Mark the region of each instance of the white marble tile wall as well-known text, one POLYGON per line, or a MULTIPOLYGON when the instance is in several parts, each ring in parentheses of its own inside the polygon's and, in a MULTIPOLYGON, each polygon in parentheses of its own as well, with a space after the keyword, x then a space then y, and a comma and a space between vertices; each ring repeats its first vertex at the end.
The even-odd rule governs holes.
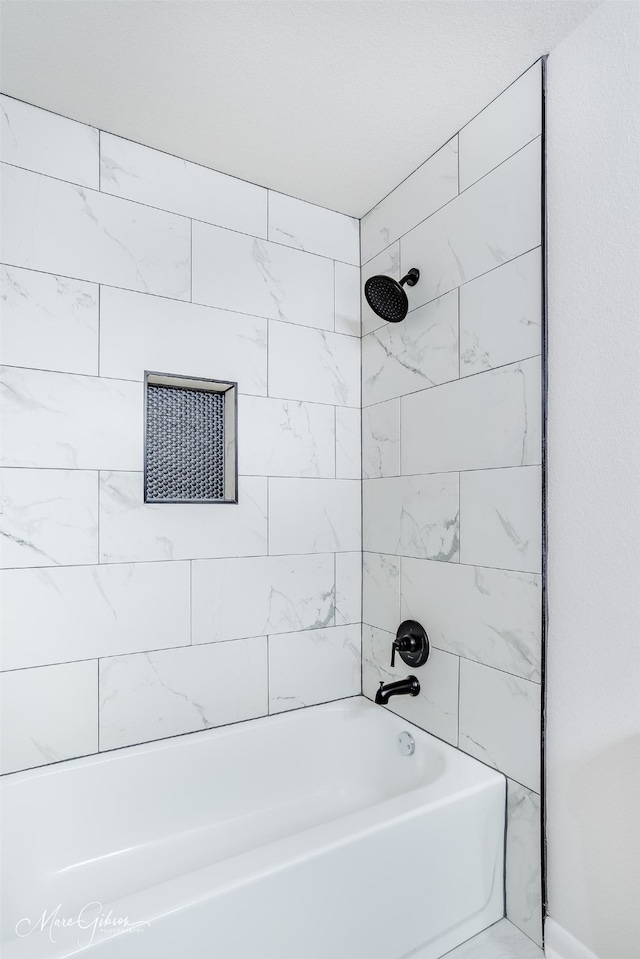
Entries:
POLYGON ((541 475, 542 449, 541 65, 535 65, 362 220, 362 281, 379 272, 398 278, 414 266, 421 270, 418 285, 407 290, 410 310, 403 323, 387 324, 362 305, 363 621, 363 690, 372 698, 379 683, 411 672, 403 663, 390 670, 391 643, 401 620, 418 619, 431 639, 431 657, 418 673, 423 691, 418 698, 394 697, 388 707, 506 774, 510 783, 507 870, 507 913, 530 938, 541 941, 539 811, 541 640, 541 475))
POLYGON ((361 614, 360 291, 359 222, 4 97, 0 101, 2 129, 1 362, 2 517, 0 523, 3 720, 3 773, 236 721, 360 692, 361 614), (145 370, 238 382, 239 504, 143 504, 143 382, 145 370))

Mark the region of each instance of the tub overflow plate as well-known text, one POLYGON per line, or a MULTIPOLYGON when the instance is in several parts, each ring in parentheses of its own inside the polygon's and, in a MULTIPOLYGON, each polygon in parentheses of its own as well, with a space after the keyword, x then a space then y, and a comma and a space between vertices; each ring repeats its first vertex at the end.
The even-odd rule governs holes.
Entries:
POLYGON ((399 734, 397 742, 399 750, 402 754, 408 756, 413 754, 415 750, 415 741, 412 735, 408 731, 404 731, 399 734))

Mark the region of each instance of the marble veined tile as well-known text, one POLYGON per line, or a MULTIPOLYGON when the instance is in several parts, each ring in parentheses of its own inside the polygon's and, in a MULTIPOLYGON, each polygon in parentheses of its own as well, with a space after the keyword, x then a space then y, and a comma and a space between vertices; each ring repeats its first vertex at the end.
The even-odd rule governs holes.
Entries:
POLYGON ((369 625, 395 634, 401 621, 400 604, 400 557, 366 551, 363 555, 363 621, 369 625))
POLYGON ((359 624, 269 636, 269 710, 271 714, 360 694, 361 637, 359 624))
POLYGON ((410 175, 362 219, 362 262, 365 263, 407 232, 458 194, 458 137, 454 137, 410 175))
POLYGON ((537 573, 541 573, 542 539, 542 485, 541 468, 533 466, 511 469, 474 471, 460 474, 461 562, 537 573))
POLYGON ((335 324, 334 328, 336 332, 359 337, 361 333, 360 294, 360 268, 340 262, 335 262, 335 324))
POLYGON ((463 128, 459 133, 460 155, 460 190, 465 189, 537 136, 542 133, 542 64, 539 60, 463 128))
POLYGON ((389 401, 364 408, 362 412, 362 442, 363 478, 369 478, 388 476, 398 476, 400 472, 400 399, 396 398, 389 401))
POLYGON ((356 480, 301 479, 271 478, 269 482, 269 552, 274 555, 285 554, 359 551, 360 547, 360 482, 356 480))
POLYGON ((537 248, 460 287, 460 375, 464 376, 501 366, 541 353, 542 299, 542 276, 541 249, 537 248))
POLYGON ((335 413, 336 419, 336 477, 341 478, 361 479, 361 411, 356 409, 336 407, 335 413))
POLYGON ((360 624, 362 617, 361 613, 362 603, 362 552, 353 552, 335 553, 336 581, 335 621, 337 626, 357 623, 360 624))
POLYGON ((370 307, 364 294, 364 288, 366 280, 375 275, 382 275, 389 276, 397 280, 400 280, 400 250, 399 243, 397 241, 361 267, 361 290, 362 336, 386 325, 386 321, 380 318, 370 307))
POLYGON ((540 245, 541 239, 541 143, 539 137, 419 225, 401 240, 401 269, 404 274, 412 267, 419 268, 421 276, 418 284, 407 291, 411 310, 540 245))
POLYGON ((3 568, 90 564, 98 562, 98 536, 97 513, 98 483, 97 473, 79 470, 64 470, 0 469, 0 564, 3 568))
POLYGON ((0 242, 0 258, 6 264, 182 299, 190 298, 191 244, 191 222, 186 218, 20 169, 2 165, 0 171, 3 213, 3 230, 0 242))
POLYGON ((541 817, 540 796, 517 783, 509 780, 507 792, 506 877, 506 907, 507 917, 538 944, 542 942, 541 836, 541 817))
POLYGON ((460 725, 459 748, 502 772, 507 776, 535 791, 540 789, 540 721, 541 689, 540 685, 461 658, 460 663, 460 725))
POLYGON ((363 546, 365 551, 418 557, 457 563, 459 550, 458 489, 458 475, 453 473, 406 477, 365 480, 363 486, 364 535, 363 546))
MULTIPOLYGON (((540 682, 541 638, 541 579, 539 575, 409 558, 403 558, 401 584, 401 619, 415 619, 423 624, 434 646, 486 665, 501 669, 529 680, 540 682)), ((466 538, 463 515, 461 541, 466 538)))
POLYGON ((2 669, 14 669, 188 644, 190 640, 190 580, 189 563, 145 563, 35 569, 6 570, 1 574, 4 598, 0 613, 3 635, 2 669))
POLYGON ((457 293, 454 291, 408 314, 403 323, 387 324, 362 338, 362 381, 363 405, 366 406, 430 387, 458 377, 458 310, 457 293))
POLYGON ((468 470, 537 464, 541 462, 541 362, 539 356, 522 362, 446 384, 404 397, 401 401, 401 465, 403 474, 412 474, 454 470, 468 470))
POLYGON ((2 465, 21 467, 90 469, 142 469, 143 397, 141 384, 72 374, 4 367, 0 371, 0 385, 2 408, 0 426, 2 465))
POLYGON ((0 297, 2 304, 0 319, 0 358, 2 364, 93 375, 98 373, 98 287, 93 284, 15 267, 0 267, 0 297))
POLYGON ((100 476, 100 548, 101 562, 112 563, 186 559, 217 558, 225 556, 262 555, 267 553, 267 479, 260 477, 240 477, 238 503, 179 504, 151 504, 143 502, 143 475, 137 472, 103 472, 100 476))
POLYGON ((99 189, 99 135, 97 129, 4 95, 0 95, 0 160, 6 163, 96 189, 99 189))
MULTIPOLYGON (((540 948, 525 935, 521 932, 507 919, 503 919, 445 955, 447 959, 544 959, 544 954, 540 948)), ((419 952, 415 959, 421 959, 419 952)))
POLYGON ((358 219, 270 190, 269 195, 269 240, 287 245, 303 251, 317 254, 357 266, 359 265, 359 223, 358 219))
POLYGON ((265 319, 118 289, 103 287, 101 291, 100 316, 100 372, 102 376, 142 380, 146 370, 238 382, 239 393, 266 395, 267 355, 267 332, 265 319))
POLYGON ((305 328, 291 324, 269 321, 269 395, 285 398, 305 400, 341 406, 360 407, 360 341, 354 337, 305 328))
POLYGON ((330 626, 334 624, 334 558, 332 553, 300 556, 272 556, 193 561, 192 568, 193 643, 204 643, 330 626))
POLYGON ((334 269, 330 260, 283 246, 195 221, 193 225, 193 301, 206 305, 333 331, 334 327, 334 269))
POLYGON ((244 475, 269 475, 295 477, 335 477, 334 409, 330 406, 296 401, 239 395, 238 400, 238 444, 239 474, 244 475))
MULTIPOLYGON (((418 697, 400 696, 390 699, 388 707, 391 711, 453 745, 457 745, 458 721, 458 657, 437 649, 432 649, 426 666, 418 673, 421 689, 418 697)), ((380 684, 398 680, 412 674, 412 670, 397 656, 394 668, 390 668, 391 646, 396 632, 391 633, 365 625, 363 629, 363 694, 373 700, 380 684)))
POLYGON ((265 637, 155 651, 106 659, 100 661, 100 750, 105 750, 255 718, 267 714, 267 641, 265 637))
POLYGON ((100 186, 102 191, 219 226, 265 238, 267 223, 267 190, 251 183, 143 145, 102 132, 100 148, 100 186))
POLYGON ((96 703, 98 680, 97 662, 85 661, 34 669, 27 669, 4 673, 0 677, 1 698, 0 771, 4 774, 94 753, 98 751, 98 736, 96 703))

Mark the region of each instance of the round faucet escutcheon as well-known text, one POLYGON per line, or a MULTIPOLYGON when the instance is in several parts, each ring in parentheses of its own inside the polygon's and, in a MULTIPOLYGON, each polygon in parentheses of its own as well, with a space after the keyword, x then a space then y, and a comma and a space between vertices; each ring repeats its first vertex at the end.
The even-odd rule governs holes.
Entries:
POLYGON ((395 666, 395 655, 397 651, 404 663, 413 668, 421 666, 427 661, 430 651, 430 644, 425 629, 419 622, 412 620, 405 620, 398 628, 395 639, 392 644, 391 667, 395 666))

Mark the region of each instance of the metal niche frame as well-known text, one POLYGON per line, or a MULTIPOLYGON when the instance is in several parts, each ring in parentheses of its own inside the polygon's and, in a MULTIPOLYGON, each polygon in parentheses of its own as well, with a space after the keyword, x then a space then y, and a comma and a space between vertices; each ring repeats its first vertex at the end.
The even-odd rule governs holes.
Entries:
MULTIPOLYGON (((144 372, 144 467, 143 490, 144 502, 152 504, 190 504, 197 503, 238 504, 237 400, 238 386, 236 382, 149 371, 144 372), (150 393, 155 387, 163 391, 165 401, 171 402, 169 391, 175 392, 175 415, 180 416, 181 393, 184 397, 184 415, 197 399, 194 394, 203 394, 202 423, 194 422, 192 411, 186 432, 179 428, 180 442, 171 446, 172 429, 175 425, 167 413, 166 448, 159 450, 159 459, 169 463, 168 473, 183 471, 172 491, 170 475, 166 478, 167 495, 159 495, 151 489, 162 481, 162 466, 153 462, 157 449, 151 449, 150 416, 151 412, 150 393), (210 475, 211 470, 221 470, 222 495, 208 496, 202 495, 203 489, 217 485, 210 475), (206 394, 216 394, 222 403, 212 403, 207 411, 206 394), (194 474, 194 462, 201 474, 208 474, 199 477, 194 474), (188 494, 190 485, 194 495, 188 494)), ((157 444, 157 433, 163 430, 156 423, 153 432, 157 444)))

